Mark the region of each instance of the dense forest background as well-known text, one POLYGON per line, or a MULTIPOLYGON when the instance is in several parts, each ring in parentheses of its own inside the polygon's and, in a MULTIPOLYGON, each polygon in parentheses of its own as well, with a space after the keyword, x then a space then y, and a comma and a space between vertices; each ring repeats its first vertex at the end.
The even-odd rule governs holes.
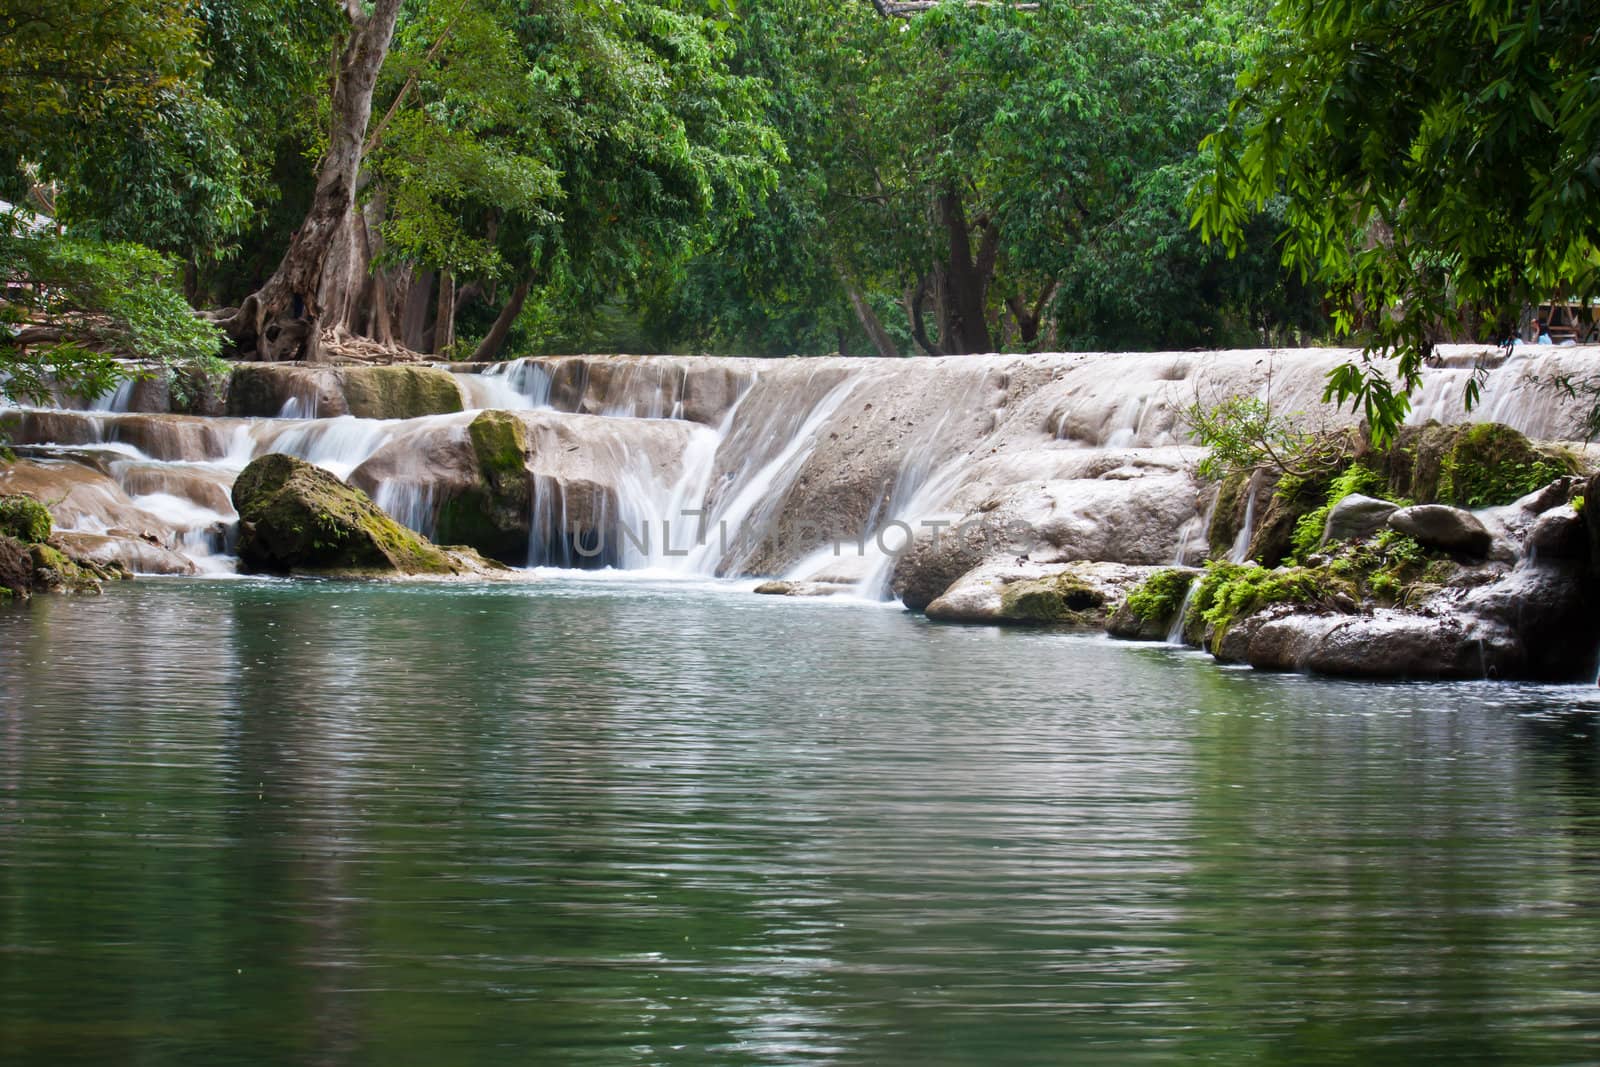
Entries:
MULTIPOLYGON (((338 345, 483 359, 574 350, 906 355, 1042 349, 1137 349, 1278 344, 1351 337, 1398 361, 1402 393, 1434 341, 1463 332, 1503 332, 1529 299, 1593 292, 1600 267, 1600 88, 1594 0, 1395 0, 1382 4, 1281 0, 1043 0, 1027 4, 861 0, 60 0, 47 5, 0 0, 0 196, 17 207, 0 227, 0 352, 15 392, 37 358, 93 378, 97 356, 319 358, 338 345)), ((1392 396, 1380 370, 1353 366, 1335 390, 1382 405, 1392 396)))
MULTIPOLYGON (((1249 227, 1239 256, 1205 245, 1191 229, 1186 197, 1201 168, 1200 139, 1223 123, 1238 75, 1269 38, 1264 14, 1251 2, 1183 2, 881 7, 862 0, 671 3, 586 0, 391 0, 393 31, 377 69, 354 182, 354 225, 333 244, 325 270, 341 277, 320 307, 355 335, 457 358, 578 350, 902 354, 1074 347, 1131 349, 1282 342, 1326 332, 1320 297, 1280 265, 1271 211, 1249 227)), ((188 302, 199 308, 234 308, 270 281, 316 199, 320 166, 340 134, 339 95, 354 78, 340 58, 373 11, 311 0, 68 0, 44 10, 10 11, 0 45, 0 104, 16 134, 0 150, 0 196, 53 220, 75 241, 130 242, 166 256, 188 302)))

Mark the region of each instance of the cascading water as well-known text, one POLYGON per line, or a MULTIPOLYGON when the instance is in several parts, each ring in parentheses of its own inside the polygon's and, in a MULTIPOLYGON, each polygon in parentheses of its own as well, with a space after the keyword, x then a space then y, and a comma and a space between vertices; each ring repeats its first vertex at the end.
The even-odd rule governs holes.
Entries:
MULTIPOLYGON (((0 479, 54 500, 60 528, 98 534, 125 529, 216 569, 234 518, 226 489, 249 460, 271 451, 292 454, 361 483, 399 522, 432 534, 446 483, 434 449, 458 447, 479 409, 513 410, 531 430, 532 510, 528 563, 555 566, 605 564, 626 569, 696 575, 782 574, 799 580, 826 571, 862 596, 884 596, 905 534, 929 520, 1001 514, 1037 525, 1060 557, 1193 562, 1207 524, 1199 515, 1181 411, 1195 397, 1257 394, 1269 373, 1275 406, 1289 412, 1314 408, 1327 371, 1349 352, 954 357, 936 360, 703 360, 675 357, 525 359, 457 375, 467 411, 402 420, 309 417, 312 409, 288 403, 279 419, 212 419, 93 410, 7 408, 0 419, 25 456, 0 479), (1157 523, 1149 536, 1085 542, 1095 531, 1157 523), (1173 501, 1156 514, 1151 499, 1173 501)), ((1443 368, 1430 368, 1412 420, 1492 416, 1542 439, 1569 436, 1587 406, 1545 385, 1561 375, 1582 378, 1594 350, 1520 351, 1488 370, 1482 407, 1470 417, 1458 408, 1472 353, 1443 368)), ((131 387, 100 403, 107 408, 142 402, 131 387)))

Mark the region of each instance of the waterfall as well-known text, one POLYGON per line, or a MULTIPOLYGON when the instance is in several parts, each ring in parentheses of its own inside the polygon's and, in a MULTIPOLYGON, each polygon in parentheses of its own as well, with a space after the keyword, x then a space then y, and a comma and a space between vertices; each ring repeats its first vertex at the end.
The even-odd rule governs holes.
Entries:
MULTIPOLYGON (((972 551, 1013 552, 1045 563, 1072 558, 1155 564, 1196 562, 1207 533, 1182 411, 1197 400, 1259 394, 1269 380, 1274 406, 1285 412, 1322 410, 1329 425, 1349 425, 1354 416, 1318 406, 1327 371, 1357 353, 1334 350, 1203 353, 1051 354, 890 361, 841 357, 773 360, 672 357, 537 357, 456 373, 466 411, 395 420, 315 417, 316 397, 295 393, 275 418, 226 419, 114 410, 153 402, 159 392, 124 385, 86 411, 12 406, 0 411, 0 425, 23 456, 0 480, 51 500, 61 529, 101 534, 121 529, 190 557, 212 571, 226 565, 232 479, 251 460, 272 451, 295 455, 364 487, 398 522, 434 534, 440 507, 472 474, 466 429, 481 409, 514 411, 529 432, 530 566, 598 566, 685 576, 782 576, 882 598, 905 560, 905 543, 938 522, 967 522, 988 533, 1010 526, 1034 531, 1033 548, 1019 540, 972 551)), ((1551 385, 1559 376, 1586 379, 1594 348, 1494 351, 1464 346, 1426 373, 1411 421, 1492 418, 1544 439, 1571 436, 1588 406, 1551 385), (1460 394, 1486 352, 1484 402, 1472 416, 1460 409, 1460 394)), ((1246 548, 1257 517, 1253 493, 1234 558, 1246 548)), ((304 372, 284 368, 284 379, 299 384, 304 372)))

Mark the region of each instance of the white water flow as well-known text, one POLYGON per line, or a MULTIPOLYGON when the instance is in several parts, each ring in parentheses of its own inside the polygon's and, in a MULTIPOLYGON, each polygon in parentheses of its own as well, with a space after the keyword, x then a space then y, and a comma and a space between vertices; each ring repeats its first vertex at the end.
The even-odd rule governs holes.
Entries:
POLYGON ((746 461, 726 476, 720 505, 707 504, 711 509, 706 522, 711 535, 690 551, 682 569, 688 573, 719 576, 742 574, 741 565, 752 556, 760 544, 769 536, 785 536, 779 525, 784 495, 817 443, 820 430, 859 385, 859 378, 853 375, 841 381, 812 406, 797 429, 787 434, 771 435, 762 443, 768 447, 779 445, 775 455, 757 467, 746 461))
POLYGON ((1255 516, 1257 489, 1257 478, 1254 471, 1245 486, 1246 505, 1242 525, 1227 554, 1227 562, 1242 563, 1248 559, 1248 548, 1255 533, 1255 516))
MULTIPOLYGON (((566 566, 596 565, 575 553, 571 530, 608 538, 611 567, 689 575, 814 577, 870 597, 884 595, 905 534, 927 520, 991 514, 1047 530, 1052 559, 1094 558, 1137 563, 1197 562, 1208 524, 1190 503, 1199 494, 1180 410, 1189 399, 1259 394, 1269 376, 1275 407, 1325 413, 1330 424, 1349 424, 1349 413, 1329 412, 1317 403, 1328 370, 1354 354, 1329 350, 1261 352, 1036 355, 891 361, 859 359, 719 360, 678 357, 566 357, 516 360, 457 377, 469 411, 405 420, 314 417, 313 398, 291 395, 274 419, 223 419, 105 410, 159 401, 159 391, 121 387, 90 411, 6 406, 0 420, 23 459, 0 472, 0 492, 24 491, 50 502, 60 530, 110 535, 165 548, 215 570, 230 544, 232 481, 249 460, 273 451, 295 455, 364 486, 400 522, 431 535, 439 507, 473 475, 461 449, 464 429, 483 406, 518 411, 536 440, 529 462, 534 512, 528 562, 566 566), (855 529, 848 562, 824 553, 855 529)), ((1496 354, 1483 348, 1455 353, 1451 366, 1427 368, 1411 421, 1493 418, 1543 439, 1571 438, 1588 406, 1551 383, 1592 376, 1595 347, 1496 354), (1481 351, 1492 360, 1477 413, 1460 410, 1461 392, 1481 351)), ((1239 559, 1257 523, 1254 503, 1230 556, 1239 559)))
POLYGON ((457 372, 453 375, 462 391, 466 410, 536 410, 548 408, 552 381, 548 368, 539 363, 525 358, 492 365, 479 373, 457 372))

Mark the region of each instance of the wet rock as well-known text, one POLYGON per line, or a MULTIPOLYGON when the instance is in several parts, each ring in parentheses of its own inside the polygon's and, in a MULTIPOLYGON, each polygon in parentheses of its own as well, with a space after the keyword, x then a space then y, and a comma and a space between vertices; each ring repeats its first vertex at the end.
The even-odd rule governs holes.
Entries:
POLYGON ((290 412, 301 417, 334 417, 345 415, 373 419, 404 419, 463 411, 460 389, 449 372, 429 366, 407 365, 338 367, 285 363, 247 363, 236 366, 229 380, 226 409, 229 416, 278 417, 290 412))
POLYGON ((1094 465, 1067 466, 1065 457, 1050 456, 1057 472, 1094 476, 1005 482, 1007 463, 978 471, 999 482, 976 509, 931 529, 919 526, 910 548, 895 560, 890 588, 911 609, 925 608, 964 574, 986 561, 1024 560, 1033 563, 1103 562, 1149 567, 1170 563, 1178 551, 1181 531, 1194 512, 1195 485, 1187 472, 1166 466, 1167 456, 1145 457, 1137 478, 1105 477, 1101 475, 1128 470, 1126 465, 1113 465, 1118 456, 1109 453, 1094 465))
POLYGON ((381 419, 406 419, 463 411, 461 392, 454 378, 448 372, 428 366, 397 366, 340 367, 337 372, 348 413, 358 418, 381 419))
POLYGON ((441 543, 470 545, 491 558, 520 564, 527 560, 531 513, 532 481, 527 465, 530 448, 526 425, 514 415, 501 411, 484 411, 467 428, 467 441, 471 448, 474 468, 471 481, 444 497, 438 508, 437 537, 441 543))
POLYGON ((0 604, 10 601, 27 599, 33 587, 33 564, 26 545, 14 538, 0 533, 0 604))
POLYGON ((362 492, 343 483, 328 472, 282 453, 257 458, 239 474, 233 488, 233 503, 241 518, 237 552, 242 569, 277 574, 304 573, 331 575, 442 574, 465 573, 472 568, 391 519, 362 492))
POLYGON ((174 551, 137 538, 81 532, 58 533, 54 540, 69 557, 80 563, 87 563, 113 570, 121 570, 130 574, 171 576, 197 574, 198 570, 192 560, 174 551))
POLYGON ((1400 508, 1398 504, 1356 493, 1346 496, 1330 509, 1320 545, 1370 536, 1382 528, 1390 516, 1400 508))
POLYGON ((1521 676, 1523 659, 1516 639, 1502 628, 1477 620, 1409 614, 1385 609, 1364 616, 1289 614, 1259 619, 1254 626, 1242 629, 1243 647, 1236 650, 1239 659, 1259 669, 1304 671, 1335 676, 1392 679, 1466 679, 1490 676, 1521 676))
POLYGON ((1571 506, 1561 505, 1541 513, 1523 538, 1523 552, 1534 560, 1561 560, 1584 561, 1588 560, 1588 547, 1586 531, 1582 517, 1571 506))
POLYGON ((1468 511, 1447 505, 1431 504, 1403 508, 1389 515, 1387 522, 1390 528, 1413 537, 1425 547, 1474 558, 1488 558, 1492 545, 1492 537, 1486 526, 1468 511))
POLYGON ((170 548, 175 546, 178 530, 170 523, 138 506, 116 482, 94 466, 62 458, 25 459, 0 467, 0 493, 20 493, 41 501, 48 501, 55 529, 86 529, 123 532, 128 536, 170 548))
POLYGON ((799 597, 825 597, 848 594, 854 592, 854 585, 819 581, 803 580, 799 581, 783 580, 774 580, 761 583, 753 590, 756 594, 799 597))
POLYGON ((1147 577, 1153 568, 1106 563, 1041 564, 1000 560, 986 563, 964 575, 924 609, 929 618, 945 621, 994 624, 1104 626, 1110 610, 1123 600, 1129 590, 1147 577))
POLYGON ((714 361, 691 357, 615 357, 571 356, 540 359, 536 361, 551 377, 549 402, 556 409, 575 413, 616 415, 639 418, 679 419, 716 426, 755 380, 751 369, 729 361, 714 361))

